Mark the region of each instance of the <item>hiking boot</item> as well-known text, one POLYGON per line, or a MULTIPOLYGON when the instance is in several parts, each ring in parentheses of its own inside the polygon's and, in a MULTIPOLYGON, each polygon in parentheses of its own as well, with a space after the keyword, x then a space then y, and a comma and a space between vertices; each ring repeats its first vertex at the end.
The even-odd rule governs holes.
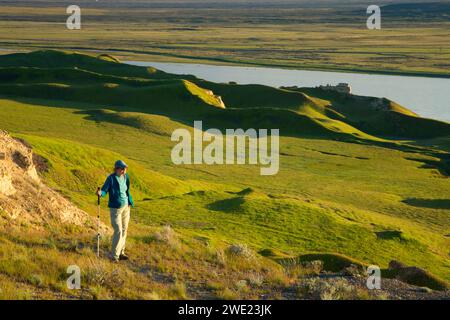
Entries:
POLYGON ((110 256, 110 259, 112 263, 118 263, 120 259, 116 257, 112 256, 110 256))
POLYGON ((127 255, 123 254, 122 253, 119 257, 119 260, 129 260, 129 257, 127 255))

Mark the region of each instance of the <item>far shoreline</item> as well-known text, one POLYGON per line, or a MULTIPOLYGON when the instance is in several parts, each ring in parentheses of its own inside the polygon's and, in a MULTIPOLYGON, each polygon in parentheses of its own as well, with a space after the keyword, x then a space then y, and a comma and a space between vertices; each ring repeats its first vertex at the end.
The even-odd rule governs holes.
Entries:
POLYGON ((305 65, 301 66, 293 66, 275 63, 262 63, 247 61, 235 61, 222 58, 217 58, 199 57, 174 54, 164 54, 152 52, 122 49, 107 49, 95 48, 91 49, 83 47, 69 47, 51 46, 41 47, 37 46, 32 48, 15 49, 5 48, 0 48, 0 54, 9 54, 19 52, 25 52, 39 50, 64 50, 98 54, 107 53, 115 55, 122 60, 129 61, 171 63, 183 63, 202 64, 216 66, 232 66, 247 67, 274 68, 303 71, 317 71, 377 75, 407 76, 414 77, 435 78, 450 79, 450 73, 440 73, 413 71, 379 70, 354 68, 342 68, 338 66, 322 67, 317 67, 305 65))
MULTIPOLYGON (((267 64, 247 62, 226 62, 218 63, 213 59, 205 60, 207 59, 191 57, 181 61, 173 59, 163 60, 135 60, 137 62, 150 63, 154 62, 163 63, 198 64, 216 66, 225 66, 265 68, 273 68, 289 70, 306 71, 315 71, 330 72, 354 74, 376 75, 397 76, 402 76, 428 78, 433 78, 450 79, 450 73, 446 74, 419 72, 387 71, 381 71, 366 69, 354 69, 330 68, 310 67, 312 66, 297 67, 280 64, 267 64)), ((125 63, 133 60, 128 60, 128 57, 121 62, 125 63)))

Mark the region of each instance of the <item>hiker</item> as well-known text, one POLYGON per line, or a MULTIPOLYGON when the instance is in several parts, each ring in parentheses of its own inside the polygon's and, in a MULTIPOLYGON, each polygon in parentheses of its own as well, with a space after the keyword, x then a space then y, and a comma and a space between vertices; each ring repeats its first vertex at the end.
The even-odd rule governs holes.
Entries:
POLYGON ((122 260, 128 260, 128 257, 125 253, 125 247, 128 225, 130 217, 130 208, 135 206, 134 205, 130 192, 130 180, 127 171, 128 166, 121 160, 115 162, 114 171, 115 172, 108 176, 102 188, 98 192, 98 196, 103 197, 109 192, 109 197, 108 206, 110 209, 110 213, 111 223, 114 230, 112 241, 111 259, 115 262, 122 260))

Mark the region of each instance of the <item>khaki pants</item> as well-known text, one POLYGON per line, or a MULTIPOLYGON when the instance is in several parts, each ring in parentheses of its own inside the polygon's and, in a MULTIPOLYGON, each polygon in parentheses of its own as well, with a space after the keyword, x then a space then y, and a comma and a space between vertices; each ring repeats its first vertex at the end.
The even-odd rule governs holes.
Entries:
POLYGON ((114 208, 110 208, 110 212, 111 224, 114 230, 112 241, 112 254, 113 258, 118 259, 121 254, 124 254, 125 248, 128 225, 130 217, 130 206, 126 206, 118 209, 114 208))

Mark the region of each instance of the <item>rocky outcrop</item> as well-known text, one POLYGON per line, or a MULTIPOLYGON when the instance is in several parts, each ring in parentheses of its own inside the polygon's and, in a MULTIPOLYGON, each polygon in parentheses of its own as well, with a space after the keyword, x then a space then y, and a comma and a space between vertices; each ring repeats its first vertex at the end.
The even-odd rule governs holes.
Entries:
POLYGON ((96 228, 95 219, 83 211, 79 209, 61 195, 44 184, 39 177, 34 164, 32 148, 23 141, 13 138, 6 132, 0 130, 0 205, 1 217, 7 220, 7 223, 20 225, 24 224, 38 228, 47 225, 53 225, 56 223, 68 224, 92 228, 96 228))

